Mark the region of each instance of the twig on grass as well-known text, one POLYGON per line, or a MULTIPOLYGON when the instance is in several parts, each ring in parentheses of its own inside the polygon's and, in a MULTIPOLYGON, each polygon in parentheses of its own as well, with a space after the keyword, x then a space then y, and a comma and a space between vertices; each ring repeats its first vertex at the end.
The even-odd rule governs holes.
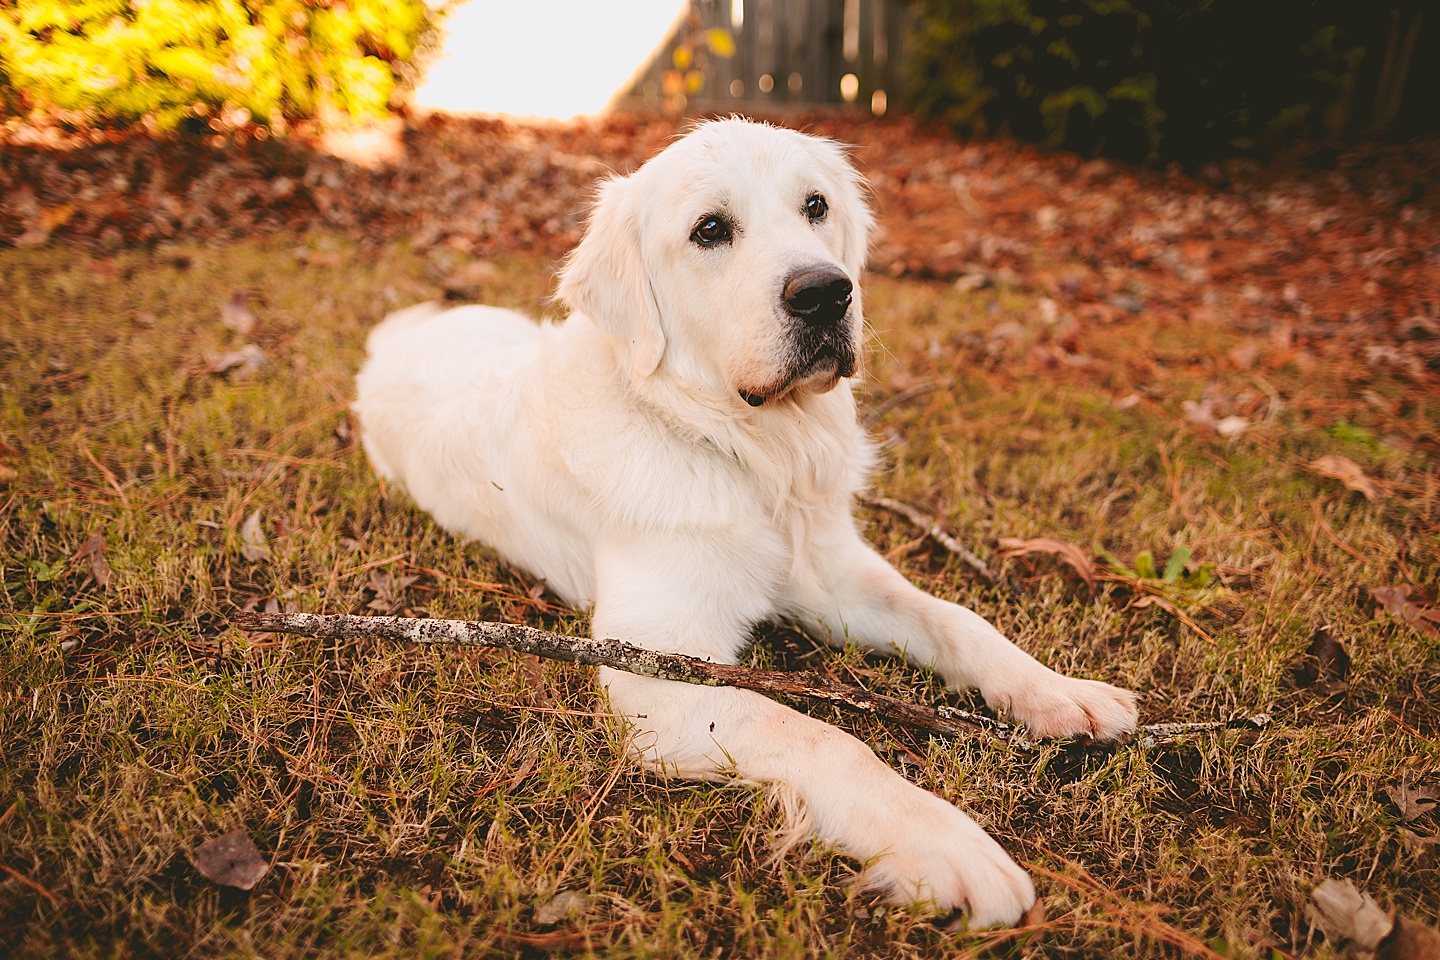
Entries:
MULTIPOLYGON (((987 564, 942 528, 938 523, 917 509, 903 502, 881 497, 860 496, 859 501, 866 505, 891 511, 905 518, 967 564, 983 579, 992 585, 1008 589, 1013 595, 1022 596, 1026 593, 1024 586, 1014 577, 1000 578, 991 571, 987 564)), ((1215 644, 1215 640, 1175 603, 1153 593, 1148 593, 1132 601, 1130 607, 1158 606, 1182 622, 1208 643, 1215 644)), ((1106 580, 1124 583, 1134 588, 1138 581, 1133 577, 1091 573, 1073 560, 1066 559, 1082 576, 1093 592, 1096 580, 1106 580)), ((1021 548, 1039 541, 1028 541, 1021 544, 1021 548)), ((1052 545, 1056 541, 1044 541, 1052 545)))
POLYGON ((56 906, 60 905, 60 900, 56 895, 35 881, 16 870, 4 864, 0 864, 0 870, 21 883, 39 895, 44 897, 56 906))
MULTIPOLYGON (((857 687, 834 682, 811 672, 768 671, 647 650, 616 640, 566 636, 523 625, 492 622, 368 616, 242 612, 232 616, 232 624, 245 631, 286 633, 323 639, 387 639, 413 643, 492 647, 584 665, 609 667, 643 676, 710 686, 731 686, 775 696, 797 697, 830 703, 840 708, 889 720, 939 737, 981 736, 1025 753, 1039 747, 1017 727, 989 717, 945 705, 914 704, 857 687)), ((1164 724, 1139 728, 1140 743, 1147 747, 1169 746, 1189 734, 1232 729, 1258 731, 1269 725, 1270 717, 1259 715, 1241 720, 1187 724, 1164 724)))
POLYGON ((884 509, 904 517, 969 566, 984 580, 992 585, 1005 585, 981 558, 968 549, 940 526, 937 522, 910 505, 890 498, 862 496, 860 502, 867 505, 884 509))
POLYGON ((893 408, 914 398, 941 388, 943 384, 936 382, 925 382, 891 395, 873 406, 861 419, 862 426, 868 430, 893 408))
POLYGON ((79 447, 80 451, 101 473, 108 484, 116 493, 124 505, 128 506, 128 497, 115 474, 101 463, 94 453, 84 441, 82 437, 79 447))

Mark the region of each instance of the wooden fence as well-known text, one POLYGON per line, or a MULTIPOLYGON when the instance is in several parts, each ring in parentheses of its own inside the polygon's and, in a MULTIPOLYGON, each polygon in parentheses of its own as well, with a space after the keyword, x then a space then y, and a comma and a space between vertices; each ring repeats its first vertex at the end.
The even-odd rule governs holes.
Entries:
POLYGON ((677 109, 694 112, 848 104, 879 114, 904 102, 906 93, 903 71, 907 30, 907 7, 903 0, 691 0, 669 35, 614 102, 621 106, 677 109))

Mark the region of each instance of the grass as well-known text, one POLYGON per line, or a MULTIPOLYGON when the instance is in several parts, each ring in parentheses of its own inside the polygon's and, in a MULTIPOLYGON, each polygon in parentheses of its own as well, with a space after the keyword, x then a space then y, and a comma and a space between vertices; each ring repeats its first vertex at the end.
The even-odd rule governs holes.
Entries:
MULTIPOLYGON (((225 620, 243 606, 512 620, 583 633, 585 615, 561 608, 483 548, 452 540, 367 469, 345 409, 365 332, 389 307, 440 294, 435 264, 404 250, 318 236, 326 255, 301 262, 293 239, 125 252, 103 260, 75 250, 0 251, 0 440, 7 442, 0 550, 0 951, 19 956, 507 956, 562 952, 620 957, 1221 956, 1333 956, 1303 919, 1309 888, 1337 875, 1419 921, 1440 921, 1440 888, 1434 816, 1405 825, 1385 789, 1440 774, 1440 640, 1375 609, 1369 587, 1434 584, 1440 571, 1440 472, 1424 444, 1437 433, 1440 405, 1424 384, 1386 377, 1346 355, 1262 342, 1258 363, 1228 362, 1240 332, 1136 318, 1078 333, 1079 365, 1044 359, 1051 334, 1022 290, 957 292, 944 285, 870 277, 866 303, 878 334, 863 392, 870 405, 918 383, 939 386, 880 412, 873 429, 886 445, 877 491, 921 505, 993 563, 1000 537, 1052 537, 1131 566, 1148 549, 1159 567, 1177 547, 1218 571, 1216 584, 1167 594, 1194 627, 1141 598, 1146 583, 1117 574, 1094 593, 1045 555, 1007 561, 1029 589, 1020 598, 992 591, 902 521, 877 511, 861 514, 876 544, 927 589, 973 606, 1046 663, 1137 689, 1145 722, 1273 713, 1277 722, 1253 744, 1218 735, 1165 751, 1052 749, 1022 757, 980 743, 937 743, 857 717, 823 714, 863 737, 910 778, 965 806, 1035 872, 1048 910, 1041 940, 1020 947, 999 933, 946 934, 935 917, 884 907, 846 887, 860 865, 816 844, 766 865, 779 815, 754 788, 654 780, 623 760, 624 731, 604 716, 591 671, 498 653, 241 636, 225 620), (216 887, 197 875, 190 853, 202 840, 240 826, 248 830, 273 869, 249 895, 216 887), (208 374, 206 360, 240 344, 218 312, 236 290, 248 291, 268 365, 247 376, 208 374), (1324 624, 1354 658, 1341 688, 1298 685, 1291 668, 1324 624), (1185 421, 1179 406, 1209 388, 1227 396, 1253 427, 1230 441, 1185 421), (1384 487, 1374 503, 1304 468, 1327 452, 1351 457, 1384 487), (573 917, 541 926, 534 911, 565 889, 585 895, 573 917), (242 527, 257 510, 269 556, 246 560, 242 527)), ((780 626, 758 637, 755 663, 821 669, 901 697, 943 697, 929 674, 851 650, 834 652, 780 626)), ((544 312, 552 264, 509 258, 484 280, 484 300, 544 312)))

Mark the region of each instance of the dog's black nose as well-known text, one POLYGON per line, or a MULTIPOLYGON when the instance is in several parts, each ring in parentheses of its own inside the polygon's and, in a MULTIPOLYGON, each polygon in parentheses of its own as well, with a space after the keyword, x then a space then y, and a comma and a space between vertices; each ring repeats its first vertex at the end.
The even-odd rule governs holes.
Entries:
POLYGON ((835 266, 821 265, 806 268, 794 273, 786 280, 782 294, 788 312, 811 326, 835 326, 844 317, 851 303, 853 286, 849 278, 835 266))

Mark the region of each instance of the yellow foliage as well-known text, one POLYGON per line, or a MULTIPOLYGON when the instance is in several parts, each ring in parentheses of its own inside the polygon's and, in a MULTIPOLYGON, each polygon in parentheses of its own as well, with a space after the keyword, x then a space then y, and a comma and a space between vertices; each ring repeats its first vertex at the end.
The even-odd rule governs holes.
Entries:
POLYGON ((716 56, 727 59, 734 57, 737 51, 736 45, 730 32, 722 28, 713 28, 706 31, 705 36, 706 43, 710 51, 716 56))
POLYGON ((284 120, 326 115, 372 116, 386 111, 397 80, 396 67, 410 59, 438 19, 423 0, 355 0, 323 6, 302 0, 13 0, 0 6, 0 108, 13 113, 45 112, 56 109, 90 115, 96 122, 129 122, 146 119, 162 129, 176 126, 188 117, 216 115, 282 125, 284 120))

